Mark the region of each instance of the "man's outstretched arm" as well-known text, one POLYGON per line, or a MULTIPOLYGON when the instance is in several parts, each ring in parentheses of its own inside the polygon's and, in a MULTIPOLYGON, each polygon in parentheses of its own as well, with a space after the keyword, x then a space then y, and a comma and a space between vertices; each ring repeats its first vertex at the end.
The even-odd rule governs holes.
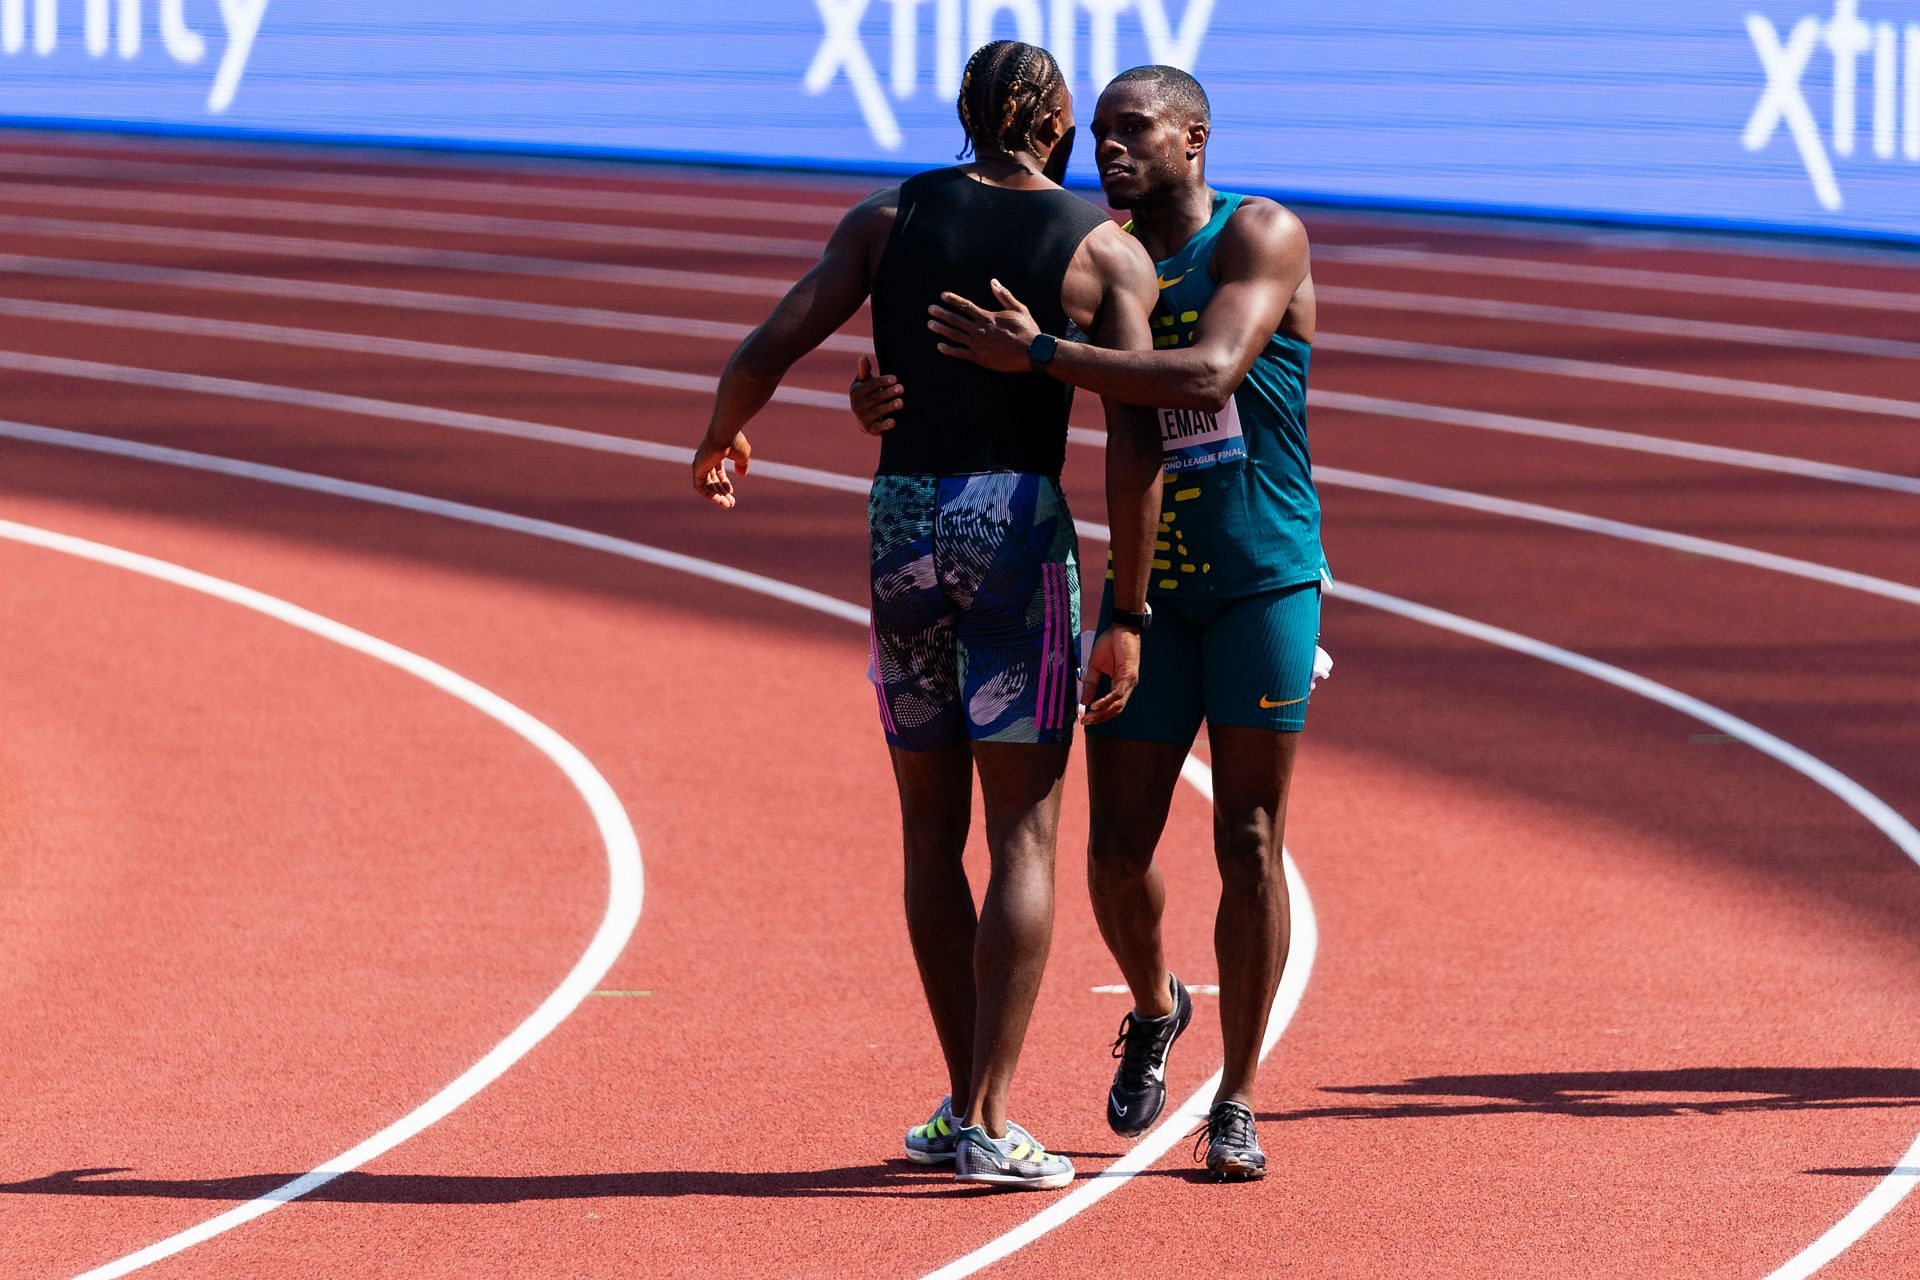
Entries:
POLYGON ((791 365, 818 346, 853 315, 870 291, 873 271, 890 229, 897 202, 897 188, 877 192, 849 210, 832 233, 818 262, 787 293, 773 311, 733 352, 721 377, 709 424, 692 462, 694 488, 701 496, 726 509, 735 505, 734 485, 724 466, 730 458, 743 475, 748 469, 751 449, 742 429, 766 405, 791 365))
MULTIPOLYGON (((1275 203, 1244 204, 1223 229, 1214 260, 1218 274, 1217 289, 1198 322, 1194 344, 1180 349, 1136 351, 1062 345, 1045 370, 1060 380, 1129 404, 1219 411, 1234 392, 1281 321, 1310 268, 1306 230, 1295 216, 1275 203)), ((945 306, 934 310, 928 326, 942 338, 941 352, 996 370, 1021 371, 1030 367, 1026 351, 1039 330, 1020 301, 996 283, 995 295, 1006 309, 991 313, 954 294, 942 294, 945 306)))

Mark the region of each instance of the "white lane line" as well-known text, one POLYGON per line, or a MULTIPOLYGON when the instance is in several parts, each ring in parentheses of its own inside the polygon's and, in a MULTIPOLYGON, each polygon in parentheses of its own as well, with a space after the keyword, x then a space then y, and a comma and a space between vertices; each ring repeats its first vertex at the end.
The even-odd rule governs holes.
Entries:
POLYGON ((1660 335, 1699 340, 1782 347, 1792 350, 1816 350, 1907 360, 1920 359, 1920 343, 1827 332, 1623 312, 1526 303, 1419 292, 1324 284, 1316 286, 1317 297, 1335 307, 1413 312, 1444 321, 1462 315, 1527 323, 1660 335))
MULTIPOLYGON (((753 330, 750 325, 686 317, 440 293, 212 271, 0 253, 0 272, 154 285, 264 296, 582 326, 737 344, 753 330)), ((1901 359, 1920 359, 1920 344, 1834 334, 1451 297, 1324 286, 1320 296, 1331 303, 1427 313, 1435 309, 1494 318, 1822 350, 1901 359)), ((871 352, 871 339, 838 333, 823 341, 821 349, 852 354, 871 352)), ((1341 336, 1324 333, 1320 345, 1339 349, 1341 336)), ((1791 397, 1802 389, 1777 387, 1791 397)), ((1410 358, 1430 358, 1431 352, 1421 351, 1410 358)))
POLYGON ((1313 249, 1314 261, 1593 285, 1652 291, 1741 298, 1911 313, 1920 311, 1920 292, 1903 292, 1572 263, 1416 249, 1324 244, 1313 249))
MULTIPOLYGON (((1078 1216, 1154 1164, 1205 1120, 1213 1097, 1224 1075, 1222 1066, 1151 1130, 1098 1175, 1080 1179, 1074 1189, 1019 1225, 925 1276, 923 1280, 958 1280, 994 1264, 1078 1216)), ((1289 853, 1283 860, 1293 931, 1289 952, 1264 1033, 1258 1061, 1265 1062, 1297 1012, 1317 955, 1320 938, 1306 887, 1289 853)), ((1212 776, 1208 767, 1190 754, 1182 766, 1181 776, 1212 803, 1212 776)))
MULTIPOLYGON (((736 343, 748 336, 753 326, 694 317, 662 315, 598 308, 215 271, 18 254, 0 254, 0 271, 39 276, 143 284, 241 294, 583 326, 736 343)), ((1920 360, 1920 343, 1830 333, 1436 295, 1322 285, 1318 293, 1324 301, 1344 306, 1431 314, 1436 311, 1505 320, 1674 336, 1685 338, 1920 360)), ((822 349, 860 354, 872 351, 871 338, 837 334, 824 341, 822 349)))
MULTIPOLYGON (((638 366, 302 328, 23 300, 0 300, 0 313, 370 354, 601 379, 691 394, 711 394, 718 383, 714 377, 638 366)), ((1920 478, 1790 457, 1573 425, 1335 392, 1309 390, 1309 406, 1544 437, 1910 493, 1920 493, 1920 478)), ((0 351, 0 367, 86 379, 110 381, 391 416, 378 400, 60 357, 0 351)), ((772 395, 776 402, 850 413, 844 393, 782 385, 772 395)), ((402 405, 409 420, 428 421, 431 411, 402 405)))
POLYGON ((1892 1169, 1859 1204, 1819 1238, 1767 1276, 1764 1280, 1805 1280, 1842 1254, 1894 1211, 1920 1184, 1920 1136, 1896 1161, 1892 1169))
MULTIPOLYGON (((387 179, 329 169, 234 166, 229 157, 245 148, 228 143, 220 160, 192 160, 144 161, 116 155, 104 160, 83 158, 85 140, 77 135, 61 139, 69 154, 0 153, 0 172, 65 173, 110 180, 145 175, 154 180, 269 186, 300 185, 376 194, 616 209, 688 217, 833 226, 860 193, 856 183, 832 190, 801 185, 795 191, 838 197, 840 204, 756 198, 771 188, 765 181, 749 184, 755 199, 564 187, 528 200, 528 186, 446 175, 475 173, 471 160, 431 155, 394 156, 372 153, 338 157, 341 164, 388 169, 408 176, 387 179)), ((1497 274, 1676 292, 1760 297, 1899 310, 1915 310, 1914 299, 1901 293, 1653 270, 1578 265, 1417 247, 1325 244, 1314 251, 1318 260, 1374 263, 1480 275, 1497 274), (1379 255, 1405 255, 1389 262, 1379 255), (1512 272, 1496 269, 1515 262, 1512 272)), ((1515 220, 1428 213, 1316 211, 1311 217, 1363 223, 1397 222, 1421 230, 1445 226, 1519 241, 1566 243, 1583 250, 1627 245, 1778 261, 1781 257, 1813 262, 1852 260, 1874 265, 1913 266, 1911 254, 1839 243, 1814 245, 1772 240, 1761 242, 1703 231, 1593 230, 1541 222, 1519 229, 1515 220)), ((495 157, 491 167, 548 181, 643 178, 645 171, 535 157, 495 157)), ((251 153, 271 160, 313 163, 314 156, 254 147, 251 153)), ((720 189, 727 179, 698 173, 700 179, 720 189)))
MULTIPOLYGON (((925 1280, 953 1280, 975 1274, 1078 1216, 1149 1168, 1206 1119, 1211 1100, 1223 1077, 1223 1068, 1208 1078, 1175 1110, 1098 1175, 1080 1179, 1076 1188, 1015 1228, 926 1275, 925 1280)), ((1264 1063, 1296 1014, 1318 950, 1317 924, 1304 884, 1289 853, 1283 864, 1293 918, 1293 933, 1287 961, 1266 1028, 1259 1057, 1264 1063)), ((1212 781, 1209 769, 1190 755, 1182 767, 1182 777, 1212 801, 1212 781)))
MULTIPOLYGON (((363 355, 375 355, 599 380, 708 395, 717 381, 707 375, 574 358, 538 355, 497 348, 481 348, 327 330, 27 300, 0 298, 0 316, 5 316, 301 347, 363 355)), ((847 409, 847 395, 784 387, 773 396, 778 402, 847 409)), ((97 371, 126 368, 58 357, 37 357, 8 353, 8 360, 63 362, 76 368, 90 365, 97 371)), ((58 372, 55 363, 44 371, 58 372)))
MULTIPOLYGON (((1652 545, 1920 605, 1920 587, 1813 562, 1698 537, 1533 504, 1362 473, 1316 467, 1316 480, 1333 486, 1347 486, 1652 545)), ((404 420, 517 438, 685 466, 690 456, 686 447, 512 420, 424 410, 406 415, 404 420)), ((793 464, 762 460, 753 463, 752 476, 866 497, 871 482, 861 477, 793 464)), ((80 449, 94 448, 110 438, 0 419, 0 437, 80 449)), ((136 456, 153 459, 206 457, 156 446, 127 444, 123 448, 144 450, 136 456)), ((1076 520, 1076 529, 1085 536, 1108 540, 1108 527, 1088 520, 1076 520)), ((1073 443, 1104 449, 1103 434, 1077 429, 1070 437, 1073 443)))
MULTIPOLYGON (((663 461, 687 461, 685 448, 570 428, 201 375, 179 374, 0 351, 0 367, 284 404, 512 437, 663 461)), ((1899 582, 1721 542, 1539 505, 1320 466, 1314 472, 1320 483, 1365 489, 1584 530, 1846 586, 1911 603, 1916 589, 1899 582)), ((489 349, 453 348, 402 340, 177 317, 148 317, 157 320, 180 320, 187 331, 237 336, 265 327, 279 334, 312 334, 314 345, 364 353, 400 354, 487 367, 509 367, 613 379, 673 390, 710 391, 716 382, 691 375, 568 359, 560 360, 489 349)), ((762 461, 759 474, 865 493, 868 484, 859 478, 806 467, 762 461)), ((839 394, 783 387, 774 392, 777 401, 835 410, 845 407, 839 394)), ((1071 443, 1104 448, 1105 434, 1077 427, 1068 432, 1071 443)), ((93 311, 64 304, 22 304, 0 299, 0 315, 16 308, 60 307, 68 311, 93 311)), ((1920 494, 1920 479, 1909 483, 1920 494)))
POLYGON ((1315 338, 1315 348, 1405 360, 1466 365, 1659 388, 1708 395, 1748 399, 1864 414, 1920 419, 1920 403, 1893 398, 1832 391, 1719 376, 1690 374, 1652 368, 1609 364, 1600 362, 1338 333, 1322 333, 1315 338))
MULTIPOLYGON (((0 253, 0 271, 25 275, 151 285, 258 296, 558 324, 738 343, 752 331, 752 325, 688 317, 649 314, 604 308, 529 302, 489 297, 215 271, 0 253)), ((823 350, 856 354, 871 353, 871 339, 836 333, 820 344, 823 350)))
POLYGON ((465 250, 438 249, 371 242, 222 231, 201 231, 182 227, 0 214, 0 235, 151 245, 180 250, 222 253, 246 253, 343 262, 363 267, 376 264, 593 281, 665 290, 678 289, 766 298, 784 297, 793 280, 759 276, 731 276, 708 272, 621 265, 569 259, 465 250))
MULTIPOLYGON (((28 372, 334 410, 393 419, 451 425, 458 423, 508 423, 512 420, 430 409, 363 397, 204 375, 179 373, 67 358, 0 351, 0 367, 28 372)), ((705 392, 713 380, 692 375, 633 366, 606 366, 626 371, 615 381, 667 390, 705 392)), ((782 387, 772 396, 776 402, 848 412, 845 395, 782 387)), ((486 365, 476 356, 480 349, 468 349, 477 353, 451 363, 486 365)), ((369 351, 368 347, 348 344, 330 349, 369 351)), ((539 357, 521 357, 510 362, 511 367, 526 368, 525 360, 539 357)), ((539 431, 574 434, 563 428, 542 427, 539 431)), ((530 435, 522 429, 496 431, 500 434, 530 435)))
MULTIPOLYGON (((0 424, 0 436, 260 481, 509 530, 595 550, 742 588, 866 626, 870 618, 867 609, 780 581, 611 536, 412 493, 215 456, 17 424, 0 424)), ((1270 1015, 1261 1054, 1264 1061, 1299 1005, 1317 949, 1317 927, 1306 888, 1290 854, 1283 850, 1283 866, 1290 893, 1291 950, 1270 1015)), ((1221 1075, 1217 1071, 1210 1081, 1110 1168, 1052 1206, 1049 1215, 1068 1205, 1087 1206, 1115 1190, 1183 1137, 1196 1114, 1201 1117, 1221 1075)), ((1206 765, 1189 755, 1180 775, 1212 803, 1211 775, 1206 765)), ((120 1270, 90 1272, 76 1280, 107 1280, 167 1255, 146 1251, 122 1260, 143 1259, 120 1270)), ((152 1248, 182 1240, 170 1253, 200 1241, 181 1235, 152 1248)), ((1105 538, 1106 528, 1077 521, 1082 531, 1105 538)), ((604 968, 583 985, 574 1003, 590 992, 604 968)), ((993 1254, 1000 1257, 1033 1237, 1027 1236, 993 1254)), ((234 1217, 238 1210, 212 1220, 197 1231, 234 1217)), ((277 1205, 269 1203, 249 1216, 258 1216, 277 1205)), ((219 1228, 225 1230, 246 1220, 243 1216, 219 1228)), ((298 1191, 304 1195, 322 1183, 317 1182, 298 1191)))
POLYGON ((603 918, 588 945, 566 977, 514 1031, 449 1084, 412 1111, 331 1160, 260 1197, 156 1243, 85 1272, 79 1280, 105 1280, 124 1275, 224 1233, 303 1196, 401 1144, 441 1120, 502 1075, 554 1030, 596 986, 626 946, 642 912, 643 877, 638 840, 613 789, 581 751, 544 723, 494 693, 424 657, 273 596, 161 560, 78 538, 0 519, 0 537, 137 573, 249 609, 394 667, 462 701, 524 739, 561 770, 586 803, 606 850, 609 886, 603 918))
MULTIPOLYGON (((528 532, 729 583, 864 623, 866 610, 772 580, 598 534, 412 494, 260 465, 74 433, 8 423, 0 433, 51 444, 252 478, 528 532)), ((1560 665, 1665 705, 1755 747, 1831 792, 1887 835, 1916 865, 1920 865, 1920 833, 1877 797, 1840 772, 1764 730, 1697 699, 1627 671, 1506 630, 1347 583, 1334 589, 1343 598, 1560 665)), ((1887 1216, 1920 1181, 1920 1149, 1920 1136, 1891 1173, 1849 1214, 1768 1280, 1799 1280, 1839 1254, 1887 1216)), ((1263 1041, 1263 1061, 1298 1006, 1299 994, 1287 985, 1295 965, 1291 957, 1263 1041)), ((1291 893, 1301 912, 1293 927, 1315 929, 1304 887, 1289 856, 1286 869, 1291 893)), ((1196 787, 1206 767, 1190 756, 1181 775, 1196 787)), ((966 1258, 981 1258, 973 1271, 1000 1256, 992 1241, 966 1258)), ((1105 538, 1109 531, 1089 522, 1075 522, 1083 534, 1105 538)), ((1116 1165, 1091 1182, 1131 1178, 1116 1165)), ((1304 990, 1310 952, 1301 959, 1298 990, 1304 990)), ((1142 1142, 1157 1141, 1173 1122, 1169 1118, 1142 1142)), ((1111 1191, 1101 1191, 1082 1202, 1084 1208, 1111 1191)), ((1297 932, 1294 956, 1303 955, 1297 932)), ((1212 796, 1208 773, 1205 794, 1212 796)))
MULTIPOLYGON (((116 158, 105 160, 67 156, 0 153, 0 173, 70 176, 117 183, 136 181, 260 189, 277 188, 358 195, 485 202, 489 204, 597 210, 744 221, 833 226, 844 216, 846 205, 829 206, 803 202, 751 201, 728 198, 576 186, 544 186, 487 179, 440 176, 398 177, 354 173, 116 158)), ((642 175, 628 169, 568 175, 630 181, 642 175)))
MULTIPOLYGON (((1694 227, 1664 229, 1648 226, 1587 226, 1544 220, 1419 210, 1334 210, 1326 211, 1341 224, 1387 228, 1406 235, 1431 235, 1436 229, 1532 246, 1535 253, 1571 249, 1583 252, 1635 251, 1762 260, 1775 264, 1787 260, 1816 264, 1842 263, 1889 267, 1906 271, 1920 271, 1913 250, 1836 237, 1805 236, 1788 238, 1777 234, 1710 230, 1694 227)), ((1433 248, 1431 239, 1407 243, 1407 247, 1433 248)))
POLYGON ((1920 607, 1920 587, 1736 545, 1515 500, 1317 465, 1313 472, 1316 483, 1365 490, 1562 527, 1723 560, 1881 596, 1920 607))
MULTIPOLYGON (((469 214, 220 197, 177 196, 166 193, 119 193, 25 184, 0 187, 0 201, 40 202, 45 192, 69 192, 65 203, 99 207, 165 210, 210 216, 241 216, 259 219, 571 240, 812 259, 820 248, 812 241, 587 224, 469 214)), ((1472 365, 1864 413, 1920 419, 1920 404, 1897 399, 1555 357, 1324 332, 1315 341, 1319 348, 1401 359, 1472 365)), ((759 277, 715 276, 713 280, 729 293, 739 291, 741 281, 759 277)))
POLYGON ((1612 448, 1911 494, 1920 494, 1920 478, 1788 456, 1511 415, 1431 405, 1352 393, 1309 389, 1308 404, 1317 408, 1551 439, 1597 447, 1612 448))
POLYGON ((480 236, 494 236, 812 260, 818 257, 826 238, 778 237, 456 212, 226 196, 189 195, 159 191, 119 191, 59 185, 12 182, 0 185, 0 202, 156 213, 173 213, 210 218, 382 228, 480 236))
MULTIPOLYGON (((188 469, 245 478, 497 528, 609 554, 722 583, 864 625, 869 621, 866 609, 802 587, 632 541, 543 520, 387 488, 211 455, 20 423, 0 422, 0 438, 136 459, 188 469)), ((862 482, 858 491, 864 494, 869 486, 862 482)))
MULTIPOLYGON (((1521 634, 1348 583, 1334 587, 1334 595, 1414 621, 1475 639, 1572 670, 1670 708, 1753 747, 1829 792, 1873 825, 1920 867, 1920 831, 1874 794, 1840 771, 1763 729, 1703 701, 1623 669, 1521 634)), ((1893 1211, 1920 1183, 1920 1169, 1904 1168, 1920 1160, 1920 1139, 1918 1135, 1888 1175, 1853 1209, 1795 1257, 1768 1275, 1767 1280, 1803 1280, 1837 1257, 1893 1211)))

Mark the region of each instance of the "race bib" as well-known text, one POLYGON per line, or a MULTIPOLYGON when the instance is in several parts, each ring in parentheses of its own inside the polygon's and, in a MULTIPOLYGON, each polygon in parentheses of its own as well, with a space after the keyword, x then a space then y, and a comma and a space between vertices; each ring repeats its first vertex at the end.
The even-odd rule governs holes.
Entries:
POLYGON ((1230 398, 1218 414, 1195 409, 1159 409, 1158 413, 1165 471, 1170 472, 1192 471, 1242 459, 1247 455, 1236 402, 1230 398))

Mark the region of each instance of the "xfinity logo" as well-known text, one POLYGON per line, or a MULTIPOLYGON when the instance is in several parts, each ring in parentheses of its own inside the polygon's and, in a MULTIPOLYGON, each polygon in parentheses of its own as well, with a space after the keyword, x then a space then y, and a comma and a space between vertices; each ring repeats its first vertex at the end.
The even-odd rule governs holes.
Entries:
POLYGON ((1888 20, 1870 24, 1858 15, 1858 0, 1834 0, 1831 18, 1801 17, 1784 38, 1767 17, 1751 12, 1746 19, 1747 30, 1766 75, 1766 86, 1744 130, 1742 142, 1749 151, 1759 151, 1783 125, 1798 151, 1822 207, 1833 212, 1844 207, 1831 156, 1852 157, 1863 112, 1861 104, 1863 75, 1870 87, 1871 148, 1876 159, 1893 160, 1897 145, 1907 161, 1920 161, 1920 23, 1905 23, 1904 33, 1888 20), (1822 52, 1832 58, 1830 135, 1824 134, 1800 84, 1812 60, 1822 52))
POLYGON ((1151 62, 1194 69, 1215 0, 1188 0, 1176 28, 1169 18, 1166 0, 878 0, 889 12, 883 59, 889 72, 885 86, 862 38, 861 25, 874 0, 813 0, 826 32, 803 81, 808 94, 823 94, 840 76, 845 78, 877 144, 890 151, 902 146, 902 135, 889 98, 904 102, 920 91, 923 35, 930 35, 933 89, 943 99, 956 96, 964 65, 971 51, 995 38, 994 23, 1003 12, 1012 16, 1015 38, 1050 49, 1071 86, 1081 79, 1099 89, 1117 74, 1117 40, 1121 17, 1133 13, 1144 37, 1151 62), (930 9, 929 21, 922 21, 921 10, 930 9), (1080 15, 1086 13, 1083 44, 1080 15))
MULTIPOLYGON (((81 10, 80 24, 87 53, 96 59, 105 56, 111 44, 120 59, 129 60, 141 55, 145 31, 141 0, 0 0, 0 51, 9 56, 20 55, 26 47, 31 25, 31 47, 35 55, 48 56, 59 46, 61 14, 81 10)), ((231 106, 269 0, 217 0, 226 38, 206 105, 215 114, 231 106)), ((183 0, 157 0, 157 24, 162 48, 177 64, 198 65, 208 50, 206 38, 188 22, 183 0)))

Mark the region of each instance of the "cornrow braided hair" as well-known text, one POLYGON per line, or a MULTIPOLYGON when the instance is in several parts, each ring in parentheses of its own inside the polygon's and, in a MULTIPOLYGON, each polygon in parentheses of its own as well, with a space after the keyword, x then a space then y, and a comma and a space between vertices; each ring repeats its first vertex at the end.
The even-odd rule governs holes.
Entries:
POLYGON ((1034 150, 1032 132, 1050 99, 1064 83, 1057 63, 1045 49, 1013 40, 1000 40, 980 46, 966 64, 957 101, 958 114, 966 137, 957 158, 966 158, 980 143, 1005 152, 1034 150))

